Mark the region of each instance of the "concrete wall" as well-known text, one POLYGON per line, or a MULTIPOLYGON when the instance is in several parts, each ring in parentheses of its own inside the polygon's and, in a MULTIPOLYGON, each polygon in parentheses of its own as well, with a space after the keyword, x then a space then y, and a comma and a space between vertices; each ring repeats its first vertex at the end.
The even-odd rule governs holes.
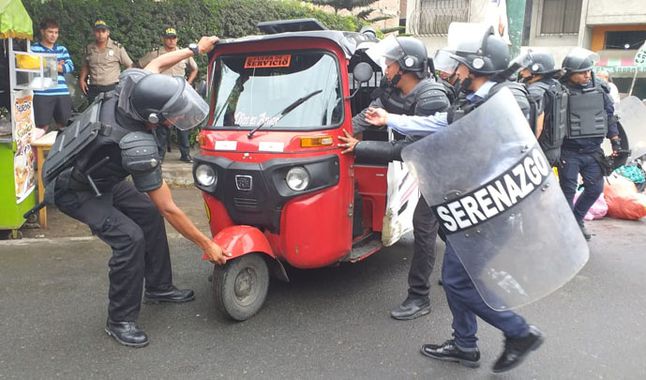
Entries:
MULTIPOLYGON (((529 39, 529 46, 534 47, 556 48, 566 46, 577 46, 578 42, 578 35, 576 34, 544 35, 540 33, 540 27, 542 20, 542 16, 543 0, 534 0, 532 3, 531 18, 531 23, 529 39)), ((585 4, 586 0, 583 1, 585 4)))
POLYGON ((587 11, 586 24, 590 25, 611 24, 631 24, 644 23, 646 19, 646 2, 642 0, 587 0, 587 10, 585 7, 583 11, 587 11))
MULTIPOLYGON (((471 0, 469 4, 469 22, 483 22, 485 15, 485 9, 490 1, 491 0, 471 0)), ((447 43, 447 36, 433 36, 423 35, 419 36, 415 36, 424 42, 430 54, 433 54, 437 49, 446 47, 447 43)), ((412 29, 410 27, 412 19, 419 17, 415 14, 420 8, 420 0, 408 0, 406 9, 407 17, 407 24, 406 33, 414 34, 412 29)), ((514 0, 506 0, 510 2, 514 0)))

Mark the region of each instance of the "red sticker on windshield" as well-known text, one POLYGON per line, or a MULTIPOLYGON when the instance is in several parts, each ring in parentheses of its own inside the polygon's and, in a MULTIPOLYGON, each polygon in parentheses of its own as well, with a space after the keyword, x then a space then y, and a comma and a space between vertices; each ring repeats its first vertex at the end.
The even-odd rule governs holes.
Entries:
POLYGON ((252 56, 246 57, 244 67, 245 69, 250 68, 265 68, 286 67, 290 66, 291 59, 291 55, 270 55, 268 56, 252 56))

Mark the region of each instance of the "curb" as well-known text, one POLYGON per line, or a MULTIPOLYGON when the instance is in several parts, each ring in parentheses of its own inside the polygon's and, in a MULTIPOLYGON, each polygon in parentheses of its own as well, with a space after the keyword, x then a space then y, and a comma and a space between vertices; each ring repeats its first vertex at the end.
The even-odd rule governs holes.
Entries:
MULTIPOLYGON (((89 242, 93 241, 100 242, 101 240, 95 236, 80 236, 76 237, 70 237, 48 238, 27 238, 11 240, 0 240, 0 247, 22 246, 42 244, 59 244, 79 242, 89 242)), ((167 233, 167 237, 169 240, 180 239, 185 239, 181 234, 177 233, 167 233)))

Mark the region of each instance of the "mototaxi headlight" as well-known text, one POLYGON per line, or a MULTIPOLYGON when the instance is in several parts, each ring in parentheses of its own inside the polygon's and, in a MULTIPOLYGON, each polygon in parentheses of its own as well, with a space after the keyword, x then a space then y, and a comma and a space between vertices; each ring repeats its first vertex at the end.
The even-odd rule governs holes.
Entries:
POLYGON ((310 177, 308 172, 302 167, 295 167, 290 169, 287 173, 286 177, 286 181, 289 188, 294 191, 300 191, 305 190, 308 186, 310 181, 310 177))
POLYGON ((205 164, 201 164, 196 167, 195 172, 195 176, 198 183, 199 184, 206 187, 211 186, 216 182, 217 176, 215 172, 211 166, 205 164))

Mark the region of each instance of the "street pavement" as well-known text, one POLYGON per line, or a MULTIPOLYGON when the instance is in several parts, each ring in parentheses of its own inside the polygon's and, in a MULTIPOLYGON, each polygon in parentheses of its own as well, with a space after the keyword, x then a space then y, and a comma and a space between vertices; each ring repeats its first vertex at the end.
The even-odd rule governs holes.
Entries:
MULTIPOLYGON (((521 309, 520 313, 546 333, 546 343, 518 368, 506 374, 493 376, 489 369, 501 351, 503 339, 499 331, 480 321, 479 342, 482 366, 473 370, 451 363, 434 361, 419 354, 421 344, 449 339, 451 318, 441 286, 432 286, 432 311, 429 315, 413 321, 394 321, 388 312, 406 296, 406 278, 412 251, 412 236, 360 263, 306 271, 288 268, 291 283, 272 282, 264 309, 246 322, 231 322, 215 312, 209 278, 213 265, 202 261, 200 250, 168 228, 176 285, 195 289, 197 300, 183 305, 143 305, 139 322, 152 339, 149 347, 138 349, 122 347, 104 333, 107 305, 107 273, 108 247, 79 225, 51 210, 51 217, 58 222, 49 231, 33 230, 26 239, 0 242, 0 379, 207 379, 481 379, 642 379, 646 377, 646 294, 646 220, 635 222, 607 219, 589 223, 589 228, 595 235, 590 243, 591 257, 587 265, 570 283, 547 298, 521 309)), ((178 203, 204 232, 208 231, 199 191, 190 188, 173 190, 178 203)), ((431 280, 437 285, 441 254, 431 280)))

